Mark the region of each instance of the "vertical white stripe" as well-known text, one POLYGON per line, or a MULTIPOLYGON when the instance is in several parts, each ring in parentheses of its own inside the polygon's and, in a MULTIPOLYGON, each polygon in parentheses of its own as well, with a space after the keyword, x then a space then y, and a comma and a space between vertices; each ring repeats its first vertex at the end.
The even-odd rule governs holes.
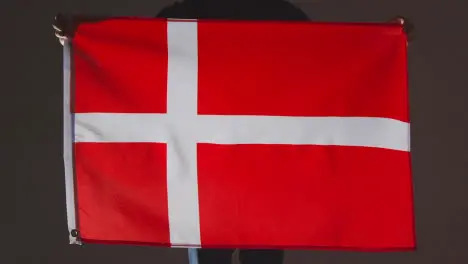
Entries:
POLYGON ((71 98, 70 88, 71 80, 71 64, 70 43, 65 41, 63 48, 63 107, 64 123, 63 132, 64 148, 63 153, 65 174, 66 196, 67 219, 70 244, 82 244, 79 240, 71 235, 72 230, 76 229, 75 202, 73 168, 73 142, 74 138, 73 133, 73 126, 70 102, 71 98))
POLYGON ((169 21, 167 27, 168 48, 167 107, 168 118, 178 121, 168 123, 169 138, 167 144, 167 181, 170 239, 173 246, 189 245, 193 246, 200 245, 197 166, 197 150, 195 133, 190 133, 190 128, 193 128, 197 113, 198 63, 198 55, 197 22, 186 22, 169 21))

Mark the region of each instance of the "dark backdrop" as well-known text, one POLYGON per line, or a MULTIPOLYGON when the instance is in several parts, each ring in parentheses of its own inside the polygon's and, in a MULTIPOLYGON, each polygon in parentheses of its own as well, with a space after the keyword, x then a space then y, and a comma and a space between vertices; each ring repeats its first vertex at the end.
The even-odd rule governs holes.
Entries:
MULTIPOLYGON (((2 81, 1 93, 2 105, 2 135, 6 133, 2 140, 2 179, 16 179, 15 199, 16 221, 12 240, 14 248, 6 253, 14 253, 13 259, 1 263, 35 264, 58 263, 121 264, 188 263, 185 249, 169 249, 148 247, 88 245, 81 247, 68 245, 66 222, 62 148, 62 49, 52 34, 51 20, 57 12, 73 12, 93 14, 152 16, 172 1, 168 0, 2 0, 0 5, 2 37, 2 81)), ((465 16, 468 4, 467 0, 353 0, 294 0, 313 19, 325 21, 381 21, 401 14, 412 19, 416 26, 415 38, 409 52, 415 209, 418 247, 416 252, 378 253, 339 252, 335 251, 287 251, 286 264, 316 263, 345 264, 425 263, 468 264, 468 139, 468 91, 468 20, 465 16)))

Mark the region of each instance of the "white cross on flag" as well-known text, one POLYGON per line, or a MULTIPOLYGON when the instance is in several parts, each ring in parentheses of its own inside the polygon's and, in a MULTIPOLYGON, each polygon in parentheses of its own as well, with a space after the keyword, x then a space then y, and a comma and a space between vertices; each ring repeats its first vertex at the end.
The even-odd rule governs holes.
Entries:
POLYGON ((82 23, 64 50, 65 96, 65 158, 68 214, 71 243, 121 243, 159 245, 174 247, 292 248, 412 249, 415 245, 410 157, 410 146, 406 51, 406 37, 400 25, 338 23, 168 20, 131 18, 113 18, 97 22, 82 23))

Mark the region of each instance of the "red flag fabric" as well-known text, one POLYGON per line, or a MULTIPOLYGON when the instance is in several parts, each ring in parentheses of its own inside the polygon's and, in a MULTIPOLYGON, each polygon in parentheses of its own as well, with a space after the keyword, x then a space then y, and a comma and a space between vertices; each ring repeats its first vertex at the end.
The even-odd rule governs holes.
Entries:
POLYGON ((80 24, 70 44, 65 47, 65 113, 66 152, 69 229, 78 231, 79 239, 72 237, 72 242, 149 244, 177 247, 306 248, 332 248, 369 250, 390 249, 413 249, 415 245, 410 155, 410 145, 406 56, 406 37, 400 25, 338 23, 168 20, 152 19, 116 19, 80 24))

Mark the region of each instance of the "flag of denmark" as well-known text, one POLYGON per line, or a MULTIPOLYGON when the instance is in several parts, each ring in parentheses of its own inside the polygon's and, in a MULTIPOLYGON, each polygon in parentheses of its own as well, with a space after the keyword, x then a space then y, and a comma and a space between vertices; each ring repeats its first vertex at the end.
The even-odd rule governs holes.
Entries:
MULTIPOLYGON (((415 247, 410 156, 410 145, 406 56, 406 37, 400 25, 285 22, 213 21, 142 19, 116 19, 81 24, 70 43, 65 46, 65 155, 69 229, 78 229, 80 241, 92 243, 127 243, 161 245, 177 247, 308 248, 319 247, 369 249, 392 249, 415 247)), ((79 243, 74 236, 71 243, 79 243)))

